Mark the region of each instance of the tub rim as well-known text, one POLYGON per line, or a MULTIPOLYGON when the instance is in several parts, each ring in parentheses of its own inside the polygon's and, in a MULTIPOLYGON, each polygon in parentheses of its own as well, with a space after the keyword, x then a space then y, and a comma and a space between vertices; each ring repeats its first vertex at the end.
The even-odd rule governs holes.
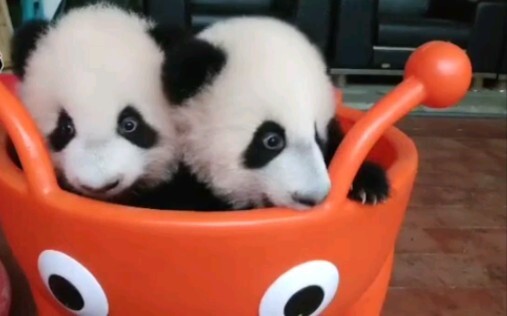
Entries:
MULTIPOLYGON (((350 200, 345 196, 333 200, 327 199, 319 205, 306 211, 300 211, 287 208, 269 208, 238 211, 219 211, 209 212, 181 210, 159 210, 120 205, 79 196, 59 188, 50 193, 39 197, 38 202, 55 211, 77 219, 84 218, 92 221, 121 223, 137 225, 145 224, 153 225, 228 226, 237 226, 257 224, 268 224, 279 223, 294 220, 320 220, 326 217, 331 217, 335 220, 346 220, 346 217, 353 217, 365 210, 371 211, 375 206, 363 205, 350 200), (66 206, 76 204, 81 206, 74 208, 66 206), (351 209, 355 212, 342 211, 351 209)), ((414 143, 409 137, 395 127, 389 127, 381 138, 388 142, 395 154, 395 160, 386 171, 391 184, 391 199, 402 192, 409 189, 404 187, 407 170, 413 170, 417 168, 418 154, 414 143)), ((0 130, 2 150, 0 154, 0 166, 8 166, 0 177, 0 186, 8 186, 22 194, 28 195, 35 199, 29 187, 27 178, 21 170, 11 160, 6 149, 7 134, 3 126, 0 130)), ((346 106, 342 105, 337 108, 337 118, 356 122, 366 113, 346 106)), ((331 183, 340 181, 331 177, 331 183)))
POLYGON ((405 203, 401 198, 411 193, 418 164, 417 150, 410 138, 394 127, 395 123, 421 104, 434 108, 446 108, 454 105, 464 98, 469 88, 472 77, 472 66, 469 58, 461 48, 449 42, 441 41, 430 41, 417 48, 407 61, 405 68, 404 80, 382 98, 366 114, 341 105, 341 92, 337 102, 337 114, 355 121, 354 125, 344 138, 329 168, 332 183, 334 187, 325 201, 313 209, 303 212, 282 208, 275 208, 228 212, 212 212, 170 211, 150 210, 112 204, 80 197, 59 189, 47 151, 44 149, 43 140, 34 123, 17 97, 0 83, 0 98, 6 105, 0 107, 0 118, 11 135, 18 144, 22 144, 20 158, 28 163, 25 169, 31 199, 35 199, 43 206, 50 207, 60 210, 59 216, 70 215, 100 222, 131 224, 135 225, 142 221, 148 222, 153 221, 164 224, 231 226, 242 224, 262 224, 272 222, 291 221, 321 218, 337 220, 358 216, 358 211, 375 208, 377 206, 365 206, 347 199, 346 195, 360 164, 377 141, 382 138, 389 140, 397 158, 387 171, 392 187, 391 199, 382 204, 397 207, 397 203, 405 203), (81 205, 78 210, 69 210, 61 205, 71 205, 76 202, 81 205), (334 178, 338 174, 344 177, 345 181, 334 178), (347 210, 343 212, 336 211, 336 207, 347 210), (143 210, 142 214, 137 214, 136 210, 143 210), (366 117, 358 120, 362 115, 366 117))

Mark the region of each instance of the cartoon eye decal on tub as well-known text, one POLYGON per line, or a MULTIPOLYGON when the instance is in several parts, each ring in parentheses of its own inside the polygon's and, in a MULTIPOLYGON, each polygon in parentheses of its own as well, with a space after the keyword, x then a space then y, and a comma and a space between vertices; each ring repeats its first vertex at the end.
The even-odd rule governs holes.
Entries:
POLYGON ((53 250, 45 250, 39 255, 38 264, 39 273, 45 285, 55 300, 59 302, 62 306, 74 315, 85 315, 104 316, 108 315, 109 308, 107 298, 101 286, 92 273, 77 261, 65 253, 53 250))
POLYGON ((274 281, 265 293, 261 301, 259 311, 259 316, 316 316, 321 314, 328 306, 332 301, 338 288, 340 279, 339 272, 336 266, 328 261, 318 260, 307 262, 294 267, 283 274, 274 281))

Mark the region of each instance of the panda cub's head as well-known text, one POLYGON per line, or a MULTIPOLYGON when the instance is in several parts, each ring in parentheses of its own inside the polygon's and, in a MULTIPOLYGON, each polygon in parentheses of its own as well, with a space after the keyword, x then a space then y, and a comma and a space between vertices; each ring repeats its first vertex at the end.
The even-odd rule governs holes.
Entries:
POLYGON ((195 38, 172 50, 164 74, 166 93, 172 104, 176 105, 179 128, 182 132, 184 161, 199 180, 208 185, 214 193, 227 201, 235 208, 281 206, 302 209, 316 205, 326 198, 330 189, 330 180, 326 167, 328 134, 335 130, 335 107, 333 87, 326 72, 326 66, 318 50, 295 28, 283 22, 267 17, 240 17, 222 21, 212 25, 198 34, 195 38))
POLYGON ((170 118, 170 108, 164 95, 160 79, 164 55, 161 44, 157 44, 157 29, 148 21, 114 6, 100 4, 73 9, 54 24, 43 21, 32 21, 25 24, 16 31, 12 41, 13 50, 14 72, 21 79, 19 94, 47 141, 56 170, 62 184, 71 190, 89 196, 102 199, 112 199, 120 196, 131 189, 153 186, 171 177, 178 158, 175 149, 175 130, 170 118))

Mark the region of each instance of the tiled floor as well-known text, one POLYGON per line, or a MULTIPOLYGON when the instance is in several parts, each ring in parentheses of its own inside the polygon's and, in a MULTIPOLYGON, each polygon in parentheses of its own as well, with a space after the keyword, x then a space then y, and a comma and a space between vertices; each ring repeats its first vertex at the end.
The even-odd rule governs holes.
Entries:
MULTIPOLYGON (((400 123, 399 127, 413 137, 418 147, 420 155, 420 169, 413 197, 397 246, 395 268, 383 316, 482 316, 506 315, 506 266, 507 162, 506 119, 459 119, 410 117, 400 123)), ((14 288, 13 316, 31 316, 33 308, 20 274, 14 268, 3 239, 0 237, 0 257, 10 270, 14 288)))
POLYGON ((480 316, 506 315, 506 245, 507 241, 506 226, 507 202, 507 158, 506 119, 492 120, 425 118, 408 118, 399 125, 416 141, 420 155, 420 169, 412 201, 398 241, 395 268, 383 316, 480 316))

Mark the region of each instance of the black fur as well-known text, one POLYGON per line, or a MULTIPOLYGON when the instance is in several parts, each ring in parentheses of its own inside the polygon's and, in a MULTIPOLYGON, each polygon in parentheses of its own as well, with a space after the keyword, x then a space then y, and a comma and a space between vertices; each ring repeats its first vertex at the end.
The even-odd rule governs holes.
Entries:
POLYGON ((328 123, 327 128, 327 143, 323 152, 326 166, 328 166, 333 158, 336 151, 339 145, 342 141, 344 136, 338 121, 333 117, 328 123))
POLYGON ((11 57, 13 65, 13 71, 15 75, 22 79, 24 77, 26 65, 28 59, 35 48, 40 37, 48 30, 50 23, 45 20, 33 20, 24 23, 16 30, 11 40, 11 57))
POLYGON ((48 135, 47 139, 51 148, 54 152, 58 152, 64 149, 76 135, 76 132, 73 121, 66 111, 62 109, 59 113, 56 125, 52 132, 48 135))
POLYGON ((129 202, 129 205, 140 207, 163 210, 216 211, 225 210, 232 210, 232 206, 224 200, 214 194, 207 185, 198 180, 188 167, 182 164, 173 179, 169 182, 164 184, 153 190, 140 194, 136 200, 129 202))
MULTIPOLYGON (((380 165, 372 162, 366 161, 361 166, 357 173, 350 191, 348 197, 353 200, 363 202, 363 197, 366 204, 372 204, 384 201, 389 197, 390 187, 386 172, 380 165)), ((322 150, 327 165, 328 167, 339 145, 343 139, 344 135, 337 120, 334 118, 328 122, 327 130, 328 142, 324 146, 324 142, 316 135, 317 142, 322 150)))
POLYGON ((151 37, 164 52, 168 51, 178 44, 180 44, 187 40, 191 38, 192 34, 185 29, 176 25, 168 24, 157 24, 148 30, 148 33, 151 37))
POLYGON ((267 149, 263 142, 264 138, 271 133, 278 135, 285 143, 285 131, 280 125, 272 121, 266 121, 259 125, 254 134, 251 141, 243 154, 243 164, 246 168, 253 169, 261 168, 266 165, 283 151, 283 148, 276 150, 267 149))
POLYGON ((366 204, 373 204, 382 202, 388 198, 389 196, 390 187, 385 170, 379 165, 369 161, 365 161, 361 166, 356 175, 353 182, 352 188, 349 193, 348 197, 356 201, 363 202, 366 204))
POLYGON ((131 143, 139 147, 144 149, 148 149, 156 145, 158 141, 159 137, 158 132, 145 121, 139 111, 132 106, 127 106, 122 110, 118 116, 117 129, 117 133, 131 143), (122 129, 122 125, 125 120, 129 120, 130 123, 135 122, 138 126, 132 131, 126 131, 122 129))
POLYGON ((193 38, 172 47, 172 49, 166 49, 166 59, 163 66, 162 75, 162 79, 166 96, 174 105, 180 105, 186 100, 192 97, 208 84, 212 82, 216 75, 218 75, 226 63, 226 55, 224 51, 207 42, 193 38))

